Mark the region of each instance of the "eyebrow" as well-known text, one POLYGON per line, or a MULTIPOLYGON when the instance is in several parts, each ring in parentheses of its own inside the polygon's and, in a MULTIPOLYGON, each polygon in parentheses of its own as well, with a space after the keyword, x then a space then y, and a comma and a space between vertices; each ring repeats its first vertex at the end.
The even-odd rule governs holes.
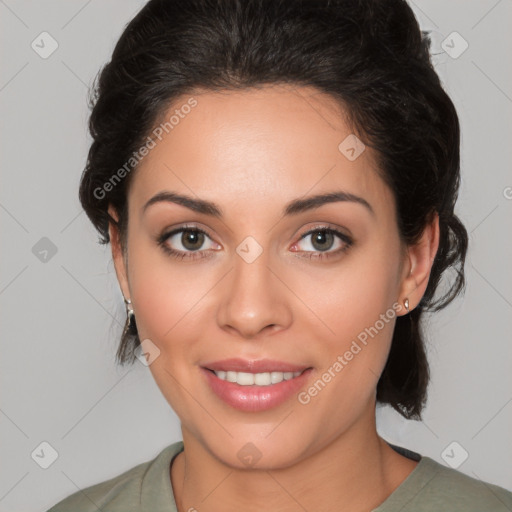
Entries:
MULTIPOLYGON (((293 200, 287 204, 283 210, 283 216, 293 216, 311 210, 318 208, 325 204, 337 202, 351 202, 362 205, 375 217, 375 213, 372 207, 365 199, 351 193, 343 191, 337 191, 293 200)), ((181 205, 195 212, 215 217, 219 219, 223 217, 223 211, 216 203, 169 191, 161 191, 149 199, 143 207, 143 213, 152 205, 161 202, 169 202, 181 205)))

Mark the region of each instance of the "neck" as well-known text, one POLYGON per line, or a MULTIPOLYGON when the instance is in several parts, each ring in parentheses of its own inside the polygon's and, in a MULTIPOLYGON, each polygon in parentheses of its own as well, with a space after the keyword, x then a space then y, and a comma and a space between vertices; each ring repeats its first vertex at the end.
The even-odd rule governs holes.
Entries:
POLYGON ((397 453, 377 434, 375 423, 375 407, 371 413, 310 456, 284 468, 266 470, 233 468, 219 460, 184 428, 183 435, 185 450, 174 459, 171 470, 171 480, 179 512, 211 512, 221 510, 228 512, 241 510, 252 511, 269 509, 283 511, 310 510, 368 512, 380 505, 405 479, 418 464, 397 453))

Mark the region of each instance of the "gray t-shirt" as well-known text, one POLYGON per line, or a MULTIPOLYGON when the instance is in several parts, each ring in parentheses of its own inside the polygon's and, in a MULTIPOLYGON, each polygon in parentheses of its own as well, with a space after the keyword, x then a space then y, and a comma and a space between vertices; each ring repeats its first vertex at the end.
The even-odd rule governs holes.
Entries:
MULTIPOLYGON (((428 457, 420 455, 407 449, 389 444, 398 452, 419 462, 415 468, 387 499, 371 512, 512 512, 512 492, 501 487, 478 480, 441 464, 428 457)), ((140 464, 113 478, 86 488, 71 495, 59 502, 47 512, 126 512, 177 512, 170 477, 170 465, 174 456, 183 451, 183 442, 179 441, 166 447, 152 460, 140 464)))

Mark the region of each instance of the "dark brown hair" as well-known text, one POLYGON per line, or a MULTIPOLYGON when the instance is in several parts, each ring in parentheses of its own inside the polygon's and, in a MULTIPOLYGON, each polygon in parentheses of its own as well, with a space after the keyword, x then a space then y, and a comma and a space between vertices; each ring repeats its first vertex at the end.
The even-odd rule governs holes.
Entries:
MULTIPOLYGON (((113 204, 119 216, 118 228, 124 241, 127 223, 127 190, 137 166, 130 158, 136 153, 175 99, 198 90, 219 90, 242 89, 277 83, 314 87, 338 100, 348 113, 354 132, 378 156, 379 170, 396 197, 399 234, 406 244, 415 244, 435 211, 439 214, 440 242, 426 291, 419 305, 408 314, 397 318, 389 357, 377 386, 377 401, 391 405, 406 418, 420 418, 426 399, 429 372, 420 320, 424 312, 441 310, 464 289, 464 265, 468 241, 467 231, 454 212, 459 186, 459 121, 454 105, 443 89, 431 62, 428 34, 421 31, 411 9, 404 0, 150 0, 126 27, 115 47, 111 60, 99 72, 89 100, 91 109, 89 127, 93 140, 81 181, 79 195, 84 209, 99 233, 101 243, 109 243, 108 223, 116 221, 107 214, 108 205, 113 204), (442 276, 448 268, 454 270, 454 280, 441 297, 434 297, 442 276), (116 173, 124 178, 107 187, 116 173), (131 165, 127 172, 118 172, 129 160, 131 165)), ((120 364, 134 361, 134 350, 140 343, 135 324, 123 334, 117 355, 120 364)))

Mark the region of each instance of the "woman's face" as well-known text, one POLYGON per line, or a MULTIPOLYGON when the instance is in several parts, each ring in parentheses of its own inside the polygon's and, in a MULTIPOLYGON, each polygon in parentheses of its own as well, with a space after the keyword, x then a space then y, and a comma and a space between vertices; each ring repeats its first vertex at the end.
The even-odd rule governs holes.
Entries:
POLYGON ((133 177, 128 199, 129 213, 126 263, 116 253, 116 270, 125 296, 132 300, 140 338, 150 355, 149 367, 161 391, 181 420, 184 438, 230 466, 286 467, 316 452, 345 432, 366 432, 374 417, 376 386, 388 356, 396 315, 405 313, 396 303, 403 301, 409 268, 407 253, 399 240, 393 194, 377 174, 371 149, 358 145, 334 100, 314 89, 268 86, 261 89, 192 95, 198 104, 188 109, 190 96, 174 103, 165 119, 177 114, 172 126, 144 158, 133 177), (191 202, 214 202, 219 212, 200 211, 170 200, 172 194, 189 197, 191 202), (345 193, 361 199, 335 200, 307 203, 310 197, 345 193), (259 375, 255 385, 242 385, 250 375, 212 373, 213 369, 259 375), (260 368, 249 364, 268 359, 260 368), (302 374, 283 375, 293 368, 302 374))

